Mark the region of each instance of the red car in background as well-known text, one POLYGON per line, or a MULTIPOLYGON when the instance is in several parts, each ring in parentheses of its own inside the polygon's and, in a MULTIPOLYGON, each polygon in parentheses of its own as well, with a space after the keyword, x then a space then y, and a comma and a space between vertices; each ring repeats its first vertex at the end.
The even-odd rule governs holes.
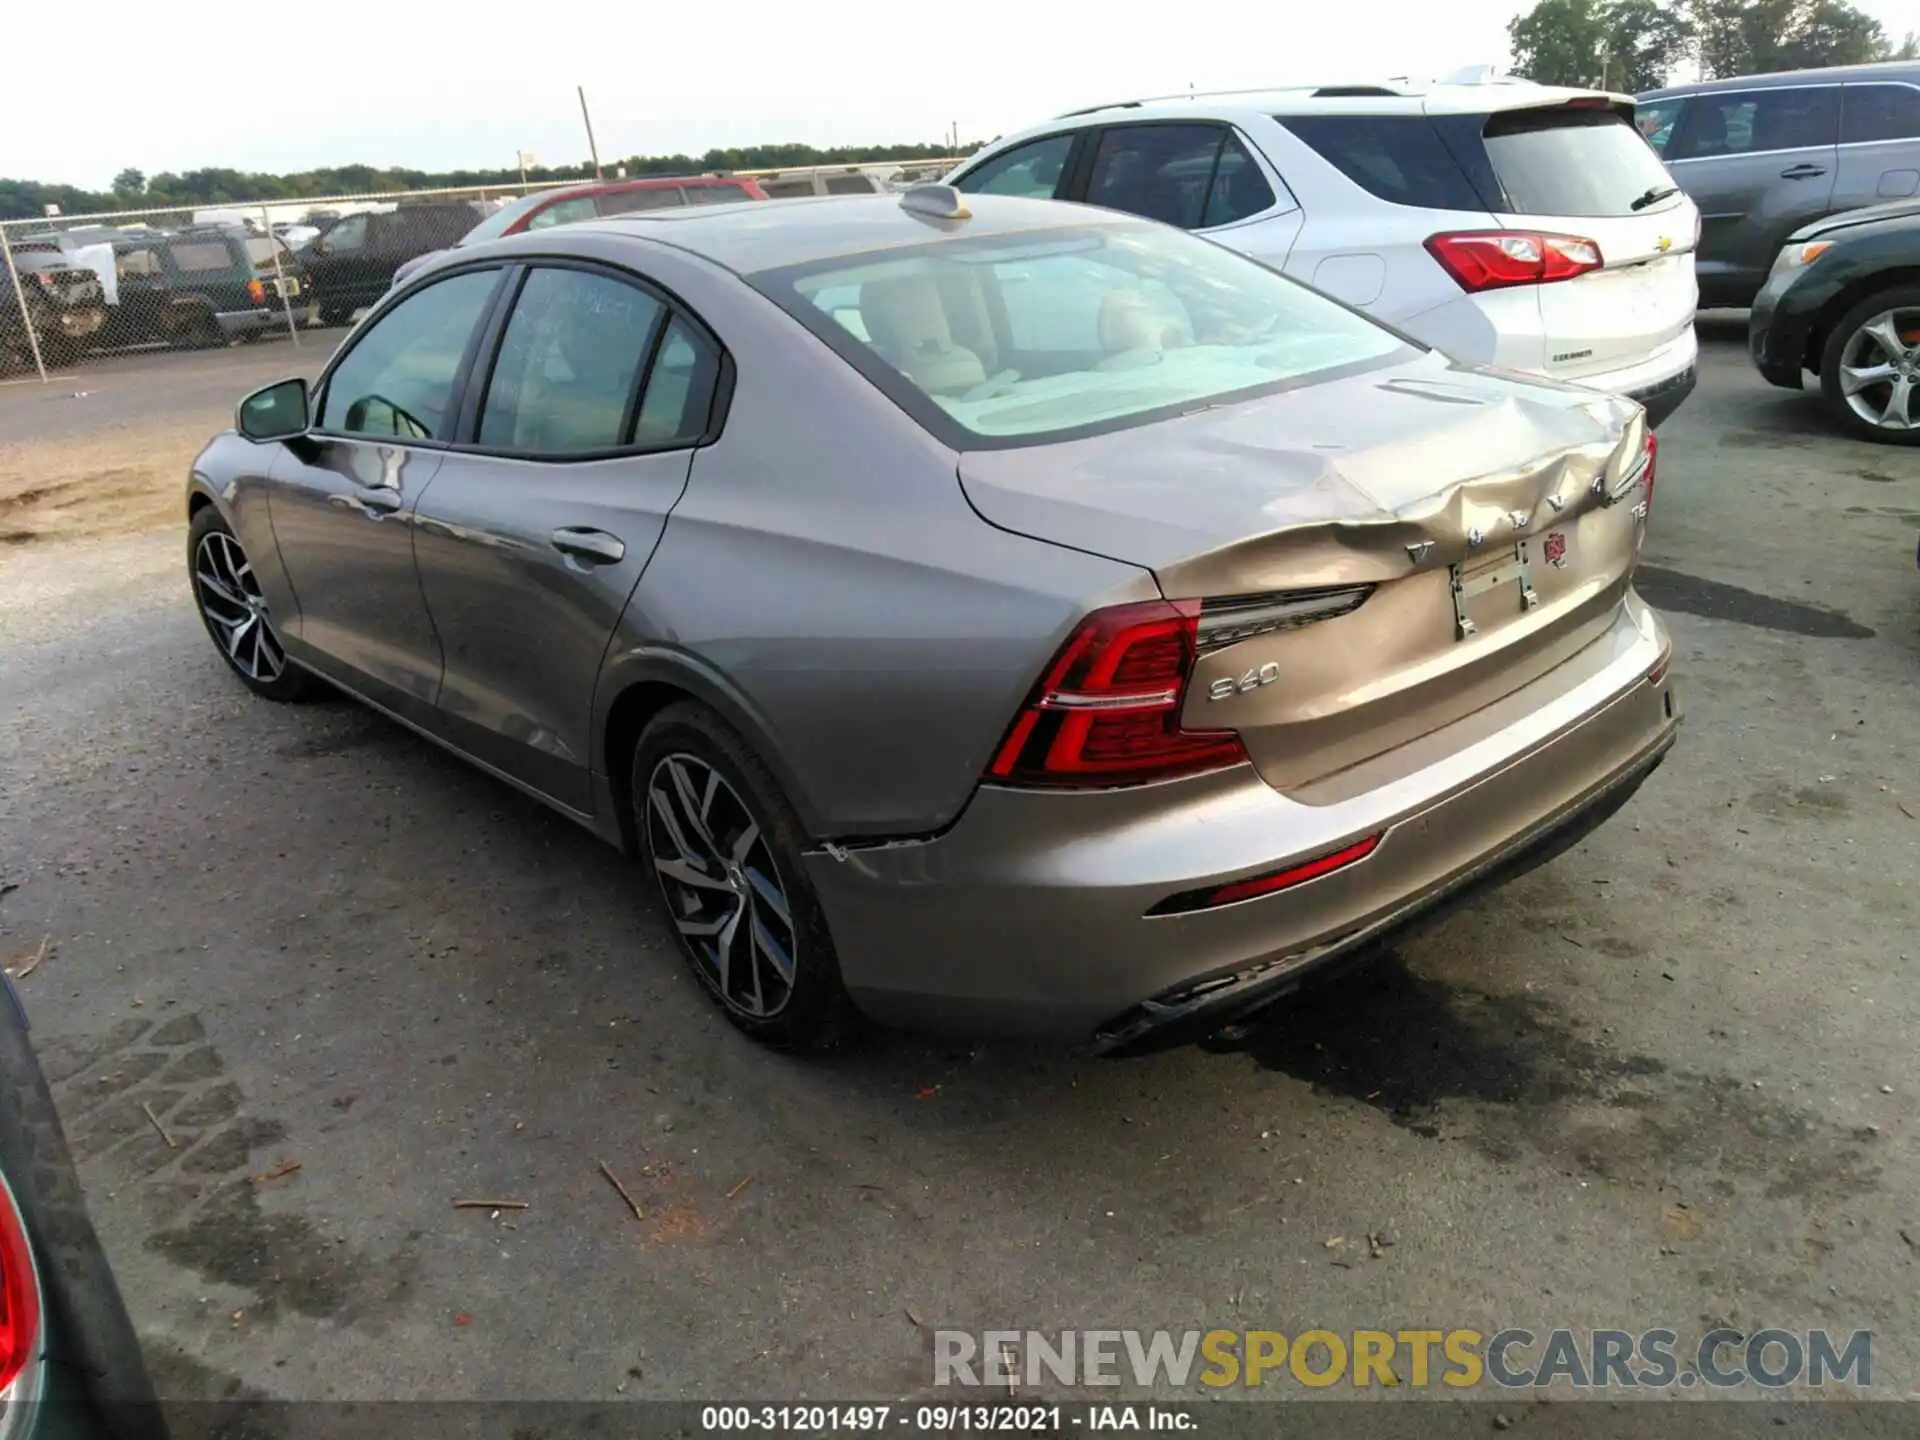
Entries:
MULTIPOLYGON (((456 248, 550 226, 635 211, 764 200, 770 197, 753 178, 728 176, 693 176, 685 177, 656 177, 583 183, 530 194, 509 203, 479 223, 457 242, 456 248)), ((396 271, 392 284, 399 287, 440 250, 410 260, 396 271)))

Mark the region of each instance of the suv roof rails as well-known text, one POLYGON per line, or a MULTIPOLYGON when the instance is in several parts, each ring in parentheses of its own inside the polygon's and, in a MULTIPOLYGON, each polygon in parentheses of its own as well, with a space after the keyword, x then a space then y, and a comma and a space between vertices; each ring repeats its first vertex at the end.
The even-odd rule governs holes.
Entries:
POLYGON ((1074 118, 1103 110, 1139 108, 1147 104, 1180 100, 1207 99, 1246 95, 1295 94, 1324 98, 1382 98, 1408 96, 1411 88, 1394 88, 1410 84, 1403 77, 1396 77, 1388 84, 1373 83, 1329 86, 1287 85, 1244 87, 1217 90, 1173 92, 1084 107, 1063 113, 1055 118, 1074 118))

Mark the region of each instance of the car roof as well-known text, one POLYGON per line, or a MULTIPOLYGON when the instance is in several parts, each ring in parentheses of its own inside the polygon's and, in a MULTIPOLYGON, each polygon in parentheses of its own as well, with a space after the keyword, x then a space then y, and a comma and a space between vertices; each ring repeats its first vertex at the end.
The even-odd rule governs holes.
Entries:
POLYGON ((566 227, 572 231, 645 238, 697 254, 741 275, 922 244, 945 236, 974 237, 1096 227, 1125 227, 1147 223, 1124 213, 1051 201, 975 194, 964 197, 971 216, 963 220, 935 219, 906 210, 901 193, 852 196, 812 196, 733 205, 630 213, 566 227))
POLYGON ((1666 87, 1641 93, 1637 98, 1644 101, 1716 92, 1790 88, 1878 80, 1901 81, 1920 85, 1920 61, 1908 60, 1779 72, 1722 78, 1666 87))
POLYGON ((1243 115, 1282 116, 1329 115, 1434 115, 1477 114, 1563 103, 1570 100, 1604 98, 1630 105, 1631 96, 1606 91, 1542 85, 1512 77, 1502 77, 1481 83, 1427 83, 1393 80, 1166 95, 1119 101, 1070 111, 1048 123, 1028 127, 1020 133, 1061 128, 1060 122, 1071 121, 1077 126, 1098 122, 1213 116, 1230 119, 1243 115))

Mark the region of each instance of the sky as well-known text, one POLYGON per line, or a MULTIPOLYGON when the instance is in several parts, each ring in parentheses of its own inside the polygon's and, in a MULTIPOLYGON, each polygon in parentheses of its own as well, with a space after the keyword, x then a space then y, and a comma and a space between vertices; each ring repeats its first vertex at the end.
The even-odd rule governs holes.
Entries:
MULTIPOLYGON (((149 173, 212 166, 283 172, 352 162, 430 170, 513 166, 520 149, 549 164, 578 163, 587 153, 574 86, 585 85, 602 159, 781 141, 833 144, 932 141, 957 124, 962 139, 986 139, 1080 106, 1170 92, 1436 74, 1507 59, 1505 25, 1520 7, 1511 0, 1378 0, 1326 7, 1290 0, 1215 0, 1174 22, 1141 6, 1069 6, 1057 0, 973 0, 965 6, 908 7, 871 0, 814 0, 808 4, 662 5, 573 0, 547 6, 424 6, 417 0, 333 0, 311 7, 248 12, 246 42, 209 48, 204 26, 154 26, 152 6, 107 0, 93 12, 109 33, 139 41, 88 48, 86 64, 9 65, 7 123, 0 125, 0 175, 104 188, 126 166, 149 173), (270 53, 273 34, 301 34, 283 61, 270 53), (51 123, 23 127, 21 116, 45 116, 51 123)), ((1920 24, 1915 0, 1854 0, 1896 35, 1920 24)))

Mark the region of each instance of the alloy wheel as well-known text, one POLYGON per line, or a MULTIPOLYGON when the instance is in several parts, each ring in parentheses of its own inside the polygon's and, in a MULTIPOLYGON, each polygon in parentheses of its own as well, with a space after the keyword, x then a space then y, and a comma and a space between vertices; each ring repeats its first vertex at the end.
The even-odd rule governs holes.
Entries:
POLYGON ((245 676, 264 685, 280 678, 286 667, 285 652, 270 624, 267 603, 244 551, 233 535, 214 529, 201 539, 195 553, 194 581, 201 611, 231 664, 245 676))
POLYGON ((1885 311, 1858 328, 1848 339, 1839 360, 1840 392, 1853 413, 1871 426, 1894 430, 1920 429, 1920 307, 1901 307, 1885 311))
POLYGON ((699 961, 706 980, 727 1004, 751 1019, 771 1019, 785 1008, 793 992, 797 943, 790 903, 762 827, 736 789, 713 766, 693 755, 678 751, 662 757, 654 766, 647 783, 648 849, 674 925, 699 961))

